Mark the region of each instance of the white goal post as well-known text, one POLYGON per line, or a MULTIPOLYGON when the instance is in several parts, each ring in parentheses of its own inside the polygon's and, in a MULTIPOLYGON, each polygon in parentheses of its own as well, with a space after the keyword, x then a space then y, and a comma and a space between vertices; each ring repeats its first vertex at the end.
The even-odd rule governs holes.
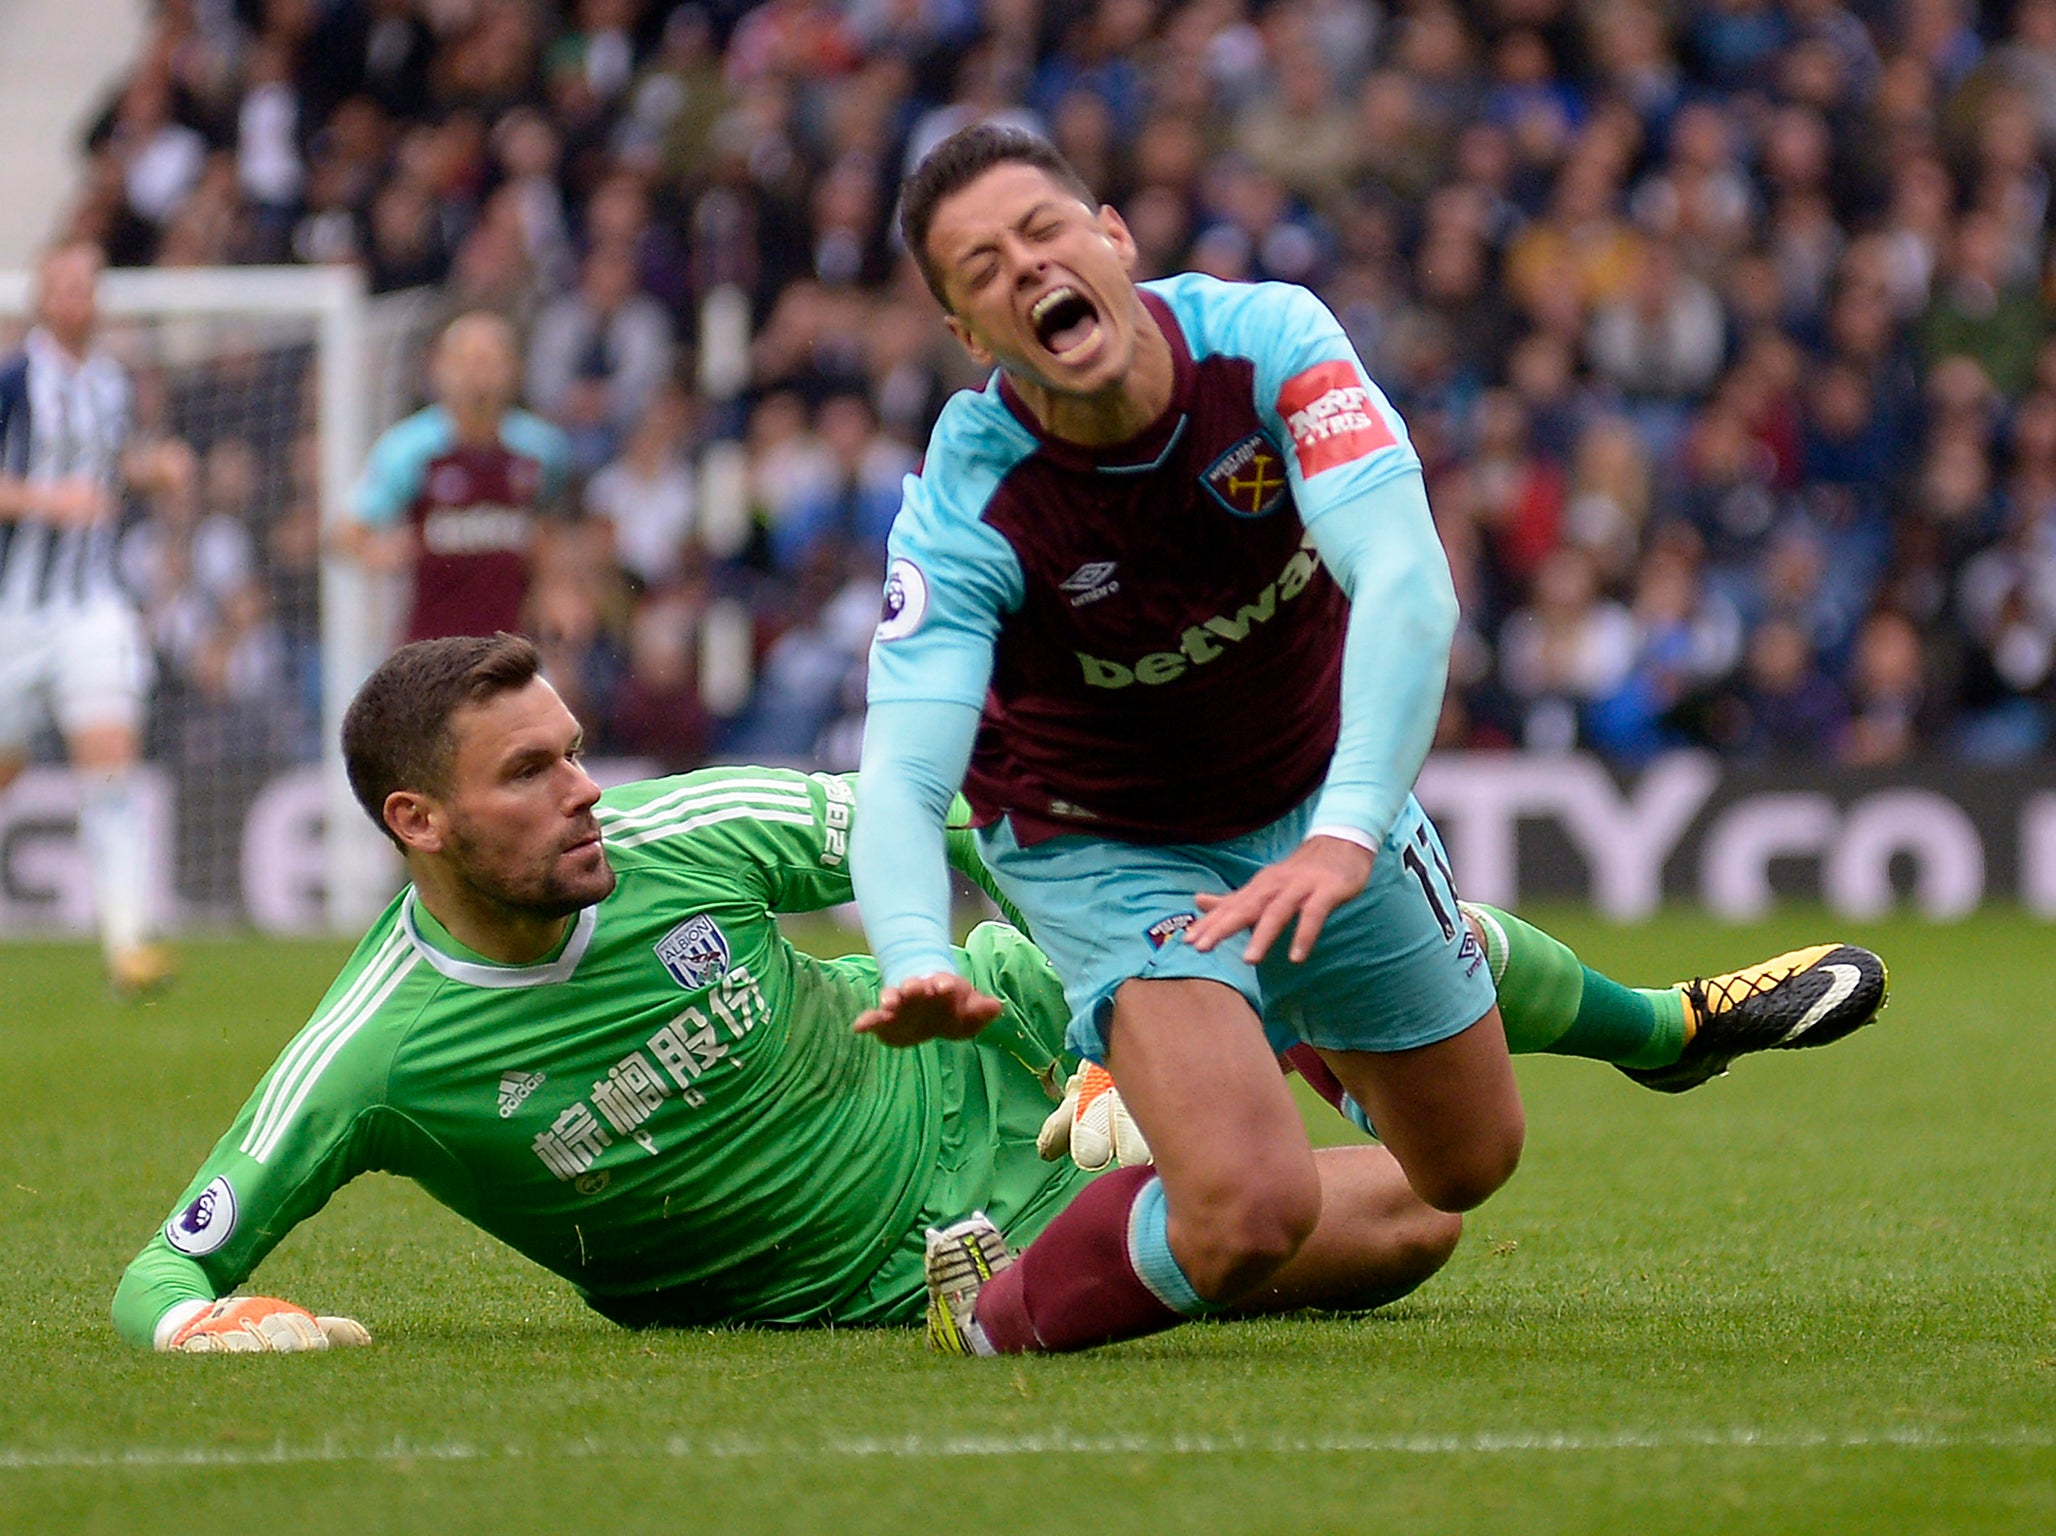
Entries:
MULTIPOLYGON (((324 551, 374 434, 413 405, 418 344, 438 311, 418 297, 371 301, 354 268, 311 267, 109 271, 100 295, 110 344, 139 374, 139 419, 149 398, 199 399, 209 422, 224 420, 240 405, 238 379, 254 372, 275 385, 268 425, 239 435, 242 475, 316 501, 324 551), (276 463, 281 450, 314 459, 312 465, 276 463), (259 345, 274 349, 271 363, 247 361, 259 345), (268 462, 246 467, 254 446, 268 462), (180 386, 180 369, 204 382, 180 386)), ((341 710, 391 642, 392 594, 348 562, 323 552, 312 588, 318 608, 318 728, 310 657, 305 715, 298 737, 302 759, 314 751, 307 732, 319 728, 318 762, 292 761, 217 814, 239 840, 235 850, 210 849, 212 863, 227 871, 198 897, 167 890, 173 920, 249 922, 269 931, 360 929, 397 887, 398 863, 350 798, 337 743, 341 710)), ((48 821, 58 770, 51 768, 39 790, 0 796, 0 934, 76 926, 77 912, 61 878, 15 877, 6 860, 18 841, 3 824, 10 801, 27 797, 48 821)), ((33 285, 30 273, 0 271, 0 339, 11 343, 24 328, 33 285)), ((201 782, 158 789, 162 804, 221 788, 201 782)), ((270 522, 253 503, 249 547, 259 548, 270 522)), ((30 864, 55 869, 52 832, 30 864)), ((226 479, 235 466, 207 464, 226 479)))

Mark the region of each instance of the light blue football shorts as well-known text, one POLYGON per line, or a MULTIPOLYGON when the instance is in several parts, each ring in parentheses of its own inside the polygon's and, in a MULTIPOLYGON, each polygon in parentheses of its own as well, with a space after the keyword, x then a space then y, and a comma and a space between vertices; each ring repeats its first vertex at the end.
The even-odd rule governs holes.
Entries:
POLYGON ((1101 1062, 1114 993, 1125 980, 1140 978, 1200 978, 1218 981, 1241 992, 1262 1019, 1274 1050, 1302 1041, 1328 1049, 1391 1052, 1427 1045, 1460 1033, 1491 1009, 1496 997, 1482 951, 1459 915, 1443 845, 1418 803, 1411 797, 1381 848, 1366 890, 1329 916, 1310 958, 1296 965, 1288 957, 1290 929, 1256 967, 1241 960, 1246 935, 1232 937, 1205 954, 1185 943, 1183 931, 1197 916, 1194 893, 1232 891, 1300 845, 1311 823, 1312 799, 1268 827, 1215 844, 1143 845, 1069 834, 1021 848, 1004 819, 979 833, 982 856, 1064 981, 1070 1014, 1066 1048, 1101 1062))

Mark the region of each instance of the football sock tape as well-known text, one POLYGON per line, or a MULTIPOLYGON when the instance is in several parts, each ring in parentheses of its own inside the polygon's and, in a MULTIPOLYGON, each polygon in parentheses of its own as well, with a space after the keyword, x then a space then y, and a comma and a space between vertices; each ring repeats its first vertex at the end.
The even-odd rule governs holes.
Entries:
POLYGON ((1499 1006, 1511 1053, 1579 1056, 1636 1068, 1667 1065, 1677 1060, 1686 1042, 1685 1000, 1677 989, 1631 989, 1583 965, 1569 947, 1510 913, 1480 903, 1470 903, 1485 936, 1488 965, 1498 987, 1499 1006))

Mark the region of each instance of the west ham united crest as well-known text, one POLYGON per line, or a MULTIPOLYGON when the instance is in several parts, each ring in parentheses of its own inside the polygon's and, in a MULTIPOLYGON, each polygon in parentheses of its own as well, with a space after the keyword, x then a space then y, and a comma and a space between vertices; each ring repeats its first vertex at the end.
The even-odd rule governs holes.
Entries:
POLYGON ((1160 949, 1176 935, 1198 920, 1197 912, 1183 912, 1168 916, 1151 925, 1146 931, 1146 936, 1154 949, 1160 949))
POLYGON ((697 990, 728 972, 731 955, 728 940, 713 919, 701 913, 672 929, 654 948, 654 952, 677 982, 687 990, 697 990))
POLYGON ((1281 454, 1264 434, 1255 431, 1216 458, 1201 478, 1205 487, 1233 515, 1244 518, 1257 518, 1269 515, 1282 505, 1287 488, 1285 465, 1281 454))

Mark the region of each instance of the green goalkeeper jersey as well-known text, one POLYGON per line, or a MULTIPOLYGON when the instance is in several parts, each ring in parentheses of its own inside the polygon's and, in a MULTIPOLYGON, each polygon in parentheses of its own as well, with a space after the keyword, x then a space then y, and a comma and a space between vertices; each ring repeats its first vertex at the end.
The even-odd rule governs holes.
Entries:
MULTIPOLYGON (((850 901, 847 848, 855 804, 851 780, 752 767, 710 770, 611 790, 598 808, 616 890, 572 921, 558 951, 531 965, 494 964, 456 942, 406 889, 381 916, 124 1277, 114 1305, 121 1334, 144 1345, 172 1305, 234 1290, 285 1235, 361 1172, 382 1171, 413 1178, 438 1200, 577 1287, 599 1310, 630 1317, 635 1299, 661 1295, 664 1321, 904 1321, 918 1309, 921 1226, 982 1206, 1017 1238, 1031 1235, 1082 1181, 1073 1165, 1039 1163, 1031 1146, 1067 1015, 1057 978, 1030 943, 1001 924, 974 932, 966 966, 1008 1011, 979 1041, 890 1050, 849 1028, 879 986, 869 957, 817 961, 788 944, 773 916, 850 901)), ((958 865, 985 881, 963 836, 958 865)))

